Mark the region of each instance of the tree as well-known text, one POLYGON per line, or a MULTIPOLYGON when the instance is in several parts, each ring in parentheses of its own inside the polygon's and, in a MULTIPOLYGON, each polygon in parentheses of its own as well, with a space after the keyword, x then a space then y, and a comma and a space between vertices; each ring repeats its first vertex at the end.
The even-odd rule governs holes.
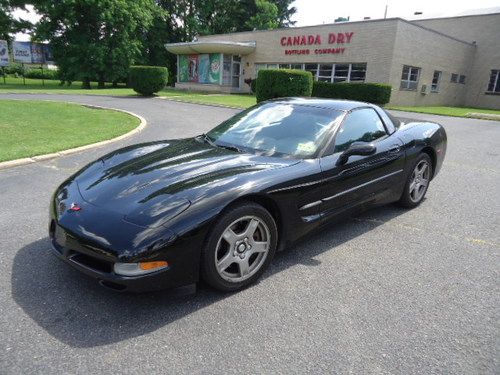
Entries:
POLYGON ((203 0, 158 0, 157 4, 168 12, 169 16, 167 29, 173 33, 168 35, 170 42, 189 41, 199 35, 219 34, 242 31, 250 31, 254 29, 273 29, 279 27, 287 27, 296 23, 289 19, 296 12, 296 8, 290 6, 293 0, 213 0, 209 1, 203 0))
POLYGON ((11 34, 22 31, 28 29, 31 25, 28 21, 24 20, 16 20, 12 15, 12 13, 15 8, 19 8, 24 9, 24 1, 6 0, 0 0, 0 39, 11 41, 11 34))
POLYGON ((270 2, 277 6, 278 12, 278 19, 279 27, 289 27, 295 25, 296 21, 292 21, 291 18, 298 10, 290 5, 296 0, 270 0, 270 2))
POLYGON ((251 16, 245 24, 245 26, 251 29, 263 30, 270 29, 274 29, 279 26, 278 13, 278 7, 274 4, 266 0, 255 0, 256 12, 253 16, 251 16))
POLYGON ((152 0, 59 0, 55 2, 51 0, 33 0, 35 11, 42 17, 36 27, 35 37, 44 40, 48 40, 52 45, 55 61, 59 68, 63 80, 70 82, 81 78, 84 88, 90 88, 90 80, 97 80, 102 88, 105 81, 111 81, 115 83, 126 76, 129 66, 133 64, 140 55, 143 47, 143 37, 153 22, 156 15, 163 12, 152 0))

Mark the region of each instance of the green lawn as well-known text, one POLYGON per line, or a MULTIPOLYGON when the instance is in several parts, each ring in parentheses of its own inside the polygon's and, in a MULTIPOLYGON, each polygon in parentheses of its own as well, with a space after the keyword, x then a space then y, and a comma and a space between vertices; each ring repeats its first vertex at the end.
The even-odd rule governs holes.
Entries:
POLYGON ((500 110, 495 110, 475 108, 457 107, 436 106, 434 107, 416 107, 394 106, 389 106, 388 109, 412 112, 424 113, 441 115, 459 117, 465 117, 469 113, 479 113, 500 115, 500 110))
MULTIPOLYGON (((37 79, 26 79, 26 86, 21 78, 6 77, 6 84, 2 83, 4 78, 0 77, 0 93, 37 93, 70 94, 102 95, 123 96, 138 96, 133 90, 125 87, 113 88, 108 84, 105 89, 97 89, 97 83, 92 83, 92 90, 81 89, 81 82, 75 82, 70 86, 60 86, 58 81, 50 80, 46 80, 44 86, 42 86, 42 81, 37 79)), ((205 104, 215 104, 224 105, 241 108, 248 108, 256 103, 255 96, 251 95, 237 94, 214 94, 200 93, 178 90, 168 88, 158 92, 158 96, 189 102, 205 104)))
POLYGON ((113 138, 128 132, 138 126, 139 120, 133 116, 120 112, 110 110, 94 109, 75 104, 40 101, 34 101, 0 100, 0 162, 4 161, 50 153, 93 143, 113 138))

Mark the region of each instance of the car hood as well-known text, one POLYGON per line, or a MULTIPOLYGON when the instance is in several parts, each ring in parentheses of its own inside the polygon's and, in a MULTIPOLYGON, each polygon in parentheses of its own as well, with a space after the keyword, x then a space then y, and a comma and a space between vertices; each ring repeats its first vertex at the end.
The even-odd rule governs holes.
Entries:
POLYGON ((75 176, 80 193, 84 200, 92 205, 123 214, 126 220, 138 225, 149 226, 162 225, 167 220, 187 209, 192 201, 208 195, 211 187, 217 184, 219 188, 245 175, 256 173, 266 170, 285 167, 297 163, 297 160, 262 156, 237 152, 213 146, 191 137, 190 139, 155 142, 132 146, 115 151, 90 164, 75 176))

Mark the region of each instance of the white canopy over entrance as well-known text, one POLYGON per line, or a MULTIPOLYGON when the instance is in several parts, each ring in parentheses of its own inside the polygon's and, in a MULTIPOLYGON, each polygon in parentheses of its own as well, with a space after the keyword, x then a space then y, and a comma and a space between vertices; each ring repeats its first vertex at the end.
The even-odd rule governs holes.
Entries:
POLYGON ((205 42, 201 41, 200 42, 196 41, 197 42, 171 43, 165 44, 166 49, 170 52, 176 54, 199 54, 220 53, 234 55, 246 55, 254 52, 256 46, 256 42, 240 42, 218 41, 210 41, 205 42))

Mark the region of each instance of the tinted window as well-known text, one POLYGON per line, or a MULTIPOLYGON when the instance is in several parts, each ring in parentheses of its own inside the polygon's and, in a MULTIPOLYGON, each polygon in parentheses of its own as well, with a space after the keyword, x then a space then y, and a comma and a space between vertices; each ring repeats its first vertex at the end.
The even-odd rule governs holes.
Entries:
POLYGON ((208 133, 216 145, 235 146, 242 149, 253 150, 268 155, 290 155, 300 157, 306 157, 314 155, 334 122, 343 115, 343 112, 323 108, 285 103, 266 103, 242 112, 231 118, 215 128, 208 133))
POLYGON ((353 142, 371 142, 380 138, 386 135, 386 131, 380 118, 374 110, 368 108, 354 111, 347 116, 337 133, 335 140, 335 147, 334 152, 341 152, 346 150, 353 142))

